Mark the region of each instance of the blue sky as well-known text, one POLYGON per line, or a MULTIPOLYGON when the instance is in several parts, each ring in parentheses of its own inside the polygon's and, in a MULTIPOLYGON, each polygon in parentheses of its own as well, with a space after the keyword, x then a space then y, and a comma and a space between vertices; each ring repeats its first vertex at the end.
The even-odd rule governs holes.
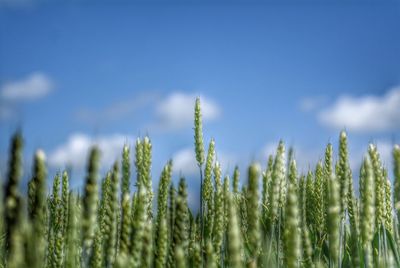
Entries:
POLYGON ((295 147, 300 168, 305 172, 309 162, 313 164, 323 155, 324 146, 330 141, 336 146, 339 131, 344 128, 348 131, 352 164, 356 168, 369 142, 377 142, 386 165, 390 165, 390 147, 400 139, 400 2, 384 0, 276 1, 254 1, 248 4, 244 1, 159 1, 126 3, 79 1, 50 3, 22 0, 15 4, 7 0, 0 0, 0 145, 2 174, 4 174, 9 138, 17 127, 21 127, 25 138, 27 164, 37 147, 46 150, 51 172, 62 169, 67 162, 74 165, 74 180, 79 183, 88 145, 97 142, 103 147, 105 166, 110 165, 125 142, 133 144, 136 137, 149 134, 153 142, 154 156, 153 174, 157 179, 162 165, 171 157, 175 160, 177 173, 181 171, 190 178, 194 174, 193 157, 192 109, 195 96, 201 96, 204 107, 204 128, 206 141, 214 137, 224 174, 237 163, 243 166, 253 160, 263 161, 281 138, 295 147))

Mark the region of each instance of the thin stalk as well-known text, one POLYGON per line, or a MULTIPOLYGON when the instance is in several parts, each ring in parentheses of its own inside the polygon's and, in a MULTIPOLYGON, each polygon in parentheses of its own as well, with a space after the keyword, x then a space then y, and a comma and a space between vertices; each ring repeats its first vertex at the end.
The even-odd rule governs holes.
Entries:
POLYGON ((382 225, 383 227, 383 244, 384 250, 383 248, 384 256, 384 263, 385 267, 387 267, 388 259, 387 260, 388 254, 387 241, 386 232, 386 228, 385 230, 384 225, 382 225))
MULTIPOLYGON (((345 243, 344 233, 345 227, 344 217, 342 217, 340 223, 340 230, 339 235, 340 233, 339 242, 339 257, 337 261, 338 263, 338 267, 341 268, 342 264, 341 260, 343 259, 343 250, 345 243)), ((345 212, 346 214, 346 209, 345 212)))
POLYGON ((203 166, 199 165, 200 175, 200 218, 201 228, 200 242, 202 266, 204 267, 204 261, 203 246, 204 224, 204 210, 203 205, 204 207, 202 195, 203 191, 203 172, 202 167, 203 166))
POLYGON ((279 211, 278 222, 277 228, 278 226, 278 231, 277 248, 277 268, 281 267, 280 266, 280 243, 281 237, 280 239, 281 224, 282 210, 280 207, 279 211))
POLYGON ((270 255, 272 247, 275 237, 275 224, 272 224, 269 244, 267 258, 268 262, 270 259, 270 255))
POLYGON ((381 241, 381 237, 380 228, 378 225, 378 247, 379 251, 377 254, 377 262, 379 265, 380 261, 380 256, 379 252, 381 252, 382 250, 381 243, 382 245, 381 241))

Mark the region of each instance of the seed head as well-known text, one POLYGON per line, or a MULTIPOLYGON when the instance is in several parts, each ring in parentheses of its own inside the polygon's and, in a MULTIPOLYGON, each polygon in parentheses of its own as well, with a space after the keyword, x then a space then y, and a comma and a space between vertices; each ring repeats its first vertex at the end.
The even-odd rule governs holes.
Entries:
POLYGON ((285 217, 284 237, 285 245, 285 262, 288 268, 292 268, 297 267, 300 259, 301 251, 300 222, 300 216, 298 206, 298 197, 297 188, 295 183, 291 181, 288 188, 288 193, 286 202, 285 217))
POLYGON ((200 98, 196 98, 195 104, 194 121, 194 129, 195 133, 194 137, 195 141, 195 147, 196 159, 199 166, 202 166, 204 162, 204 149, 203 140, 202 123, 202 119, 200 102, 200 98))

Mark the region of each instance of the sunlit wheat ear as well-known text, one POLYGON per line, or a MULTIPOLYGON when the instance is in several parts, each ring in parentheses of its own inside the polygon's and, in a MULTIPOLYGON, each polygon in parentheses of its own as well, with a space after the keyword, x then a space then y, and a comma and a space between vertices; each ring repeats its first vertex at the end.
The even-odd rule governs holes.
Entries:
POLYGON ((147 221, 148 217, 147 210, 147 206, 146 191, 145 186, 139 185, 138 193, 133 216, 132 221, 131 245, 130 249, 131 261, 131 266, 136 267, 140 267, 141 263, 141 255, 143 247, 143 241, 145 229, 145 225, 147 221))
MULTIPOLYGON (((289 183, 286 203, 285 216, 284 239, 285 245, 285 249, 284 253, 285 257, 285 263, 287 267, 291 268, 295 267, 299 267, 301 252, 300 217, 298 203, 298 195, 297 190, 296 180, 291 180, 289 183)), ((293 169, 290 173, 296 173, 293 169)), ((294 169, 292 163, 291 168, 294 169)))
POLYGON ((229 194, 227 198, 228 198, 228 218, 227 229, 228 235, 227 240, 228 246, 227 244, 228 254, 228 261, 229 267, 236 268, 243 267, 243 260, 242 258, 243 254, 241 233, 240 229, 239 220, 234 197, 232 194, 229 194))
POLYGON ((125 193, 122 200, 121 204, 122 214, 120 230, 119 252, 118 254, 120 255, 124 255, 123 258, 125 258, 129 252, 130 245, 131 225, 131 202, 130 197, 128 193, 125 193))
POLYGON ((168 201, 168 218, 167 216, 168 224, 168 250, 167 255, 168 253, 166 265, 168 267, 172 267, 174 264, 174 254, 175 254, 174 250, 173 237, 175 232, 174 227, 175 229, 176 208, 176 190, 173 184, 173 182, 171 182, 169 189, 168 196, 169 200, 168 201))
POLYGON ((168 192, 171 181, 172 169, 172 161, 169 161, 164 167, 161 176, 158 189, 157 208, 156 230, 155 243, 154 262, 156 267, 164 267, 166 263, 168 251, 168 227, 167 222, 168 196, 168 192))
POLYGON ((204 200, 208 202, 212 199, 211 198, 213 190, 212 179, 212 174, 214 165, 215 155, 215 143, 214 139, 211 139, 208 149, 207 158, 204 173, 203 197, 204 200))
POLYGON ((301 223, 307 226, 306 217, 306 183, 305 176, 303 175, 301 175, 299 179, 298 185, 299 205, 300 211, 301 223))
POLYGON ((81 242, 79 232, 79 227, 80 227, 79 223, 80 217, 81 212, 80 211, 79 206, 77 206, 77 197, 72 193, 69 194, 68 205, 69 208, 68 213, 68 223, 66 233, 67 233, 66 240, 65 263, 65 267, 69 268, 78 267, 80 264, 80 257, 79 255, 81 242))
POLYGON ((339 140, 339 144, 338 169, 336 176, 339 182, 340 188, 341 211, 341 215, 343 219, 345 216, 345 212, 347 208, 347 202, 348 188, 350 177, 350 173, 348 159, 347 136, 346 132, 342 131, 340 134, 339 140))
POLYGON ((62 231, 64 236, 66 236, 66 232, 68 224, 69 201, 69 195, 70 191, 69 186, 69 177, 67 171, 64 171, 62 175, 62 192, 61 196, 62 210, 62 219, 63 223, 62 224, 62 231))
POLYGON ((271 182, 271 178, 273 166, 273 157, 271 154, 268 158, 267 166, 266 170, 262 173, 262 191, 261 195, 262 213, 263 221, 266 222, 267 218, 266 219, 268 212, 269 205, 268 201, 269 189, 271 182))
POLYGON ((202 234, 201 236, 205 239, 211 239, 214 219, 213 212, 214 211, 213 206, 213 198, 214 188, 212 178, 213 170, 215 159, 215 141, 212 139, 210 142, 208 149, 207 158, 204 170, 204 180, 202 188, 202 198, 201 202, 203 214, 203 226, 200 221, 200 231, 202 234))
POLYGON ((313 196, 314 200, 315 207, 314 208, 315 225, 315 229, 317 232, 319 237, 321 238, 323 233, 325 229, 325 214, 324 207, 325 199, 327 198, 324 193, 324 178, 322 162, 318 162, 318 163, 315 170, 315 176, 313 188, 314 192, 313 196))
POLYGON ((167 266, 172 268, 176 262, 175 257, 175 252, 177 247, 181 247, 185 255, 187 255, 187 253, 189 242, 189 212, 187 204, 187 186, 184 178, 181 178, 178 185, 177 194, 175 194, 175 190, 171 184, 170 193, 170 206, 174 205, 174 209, 172 211, 170 207, 171 220, 170 241, 169 252, 167 266))
POLYGON ((121 200, 123 199, 126 194, 130 195, 130 189, 131 169, 130 149, 128 145, 124 145, 122 153, 122 171, 121 190, 121 200))
POLYGON ((90 254, 89 250, 92 243, 94 232, 94 228, 96 224, 97 210, 98 194, 97 179, 98 181, 99 163, 100 153, 98 147, 93 147, 90 152, 89 157, 87 168, 87 175, 85 184, 83 200, 82 223, 83 249, 83 255, 86 260, 90 254))
POLYGON ((368 156, 364 160, 361 168, 360 175, 360 197, 361 201, 360 208, 360 219, 361 237, 363 245, 364 251, 368 251, 368 257, 366 254, 366 262, 372 264, 372 253, 370 247, 374 232, 375 216, 375 190, 373 174, 371 163, 368 156))
POLYGON ((286 200, 287 189, 287 185, 286 168, 286 164, 285 159, 283 154, 283 162, 282 171, 281 171, 283 175, 280 179, 280 184, 279 203, 279 208, 282 212, 285 208, 286 200))
POLYGON ((224 211, 223 228, 223 232, 225 235, 225 231, 227 227, 227 222, 229 210, 229 205, 228 198, 231 193, 230 190, 230 180, 229 175, 227 175, 224 177, 223 186, 223 207, 224 211))
POLYGON ((204 213, 207 214, 207 209, 211 209, 212 201, 213 187, 212 178, 212 174, 214 165, 215 151, 215 141, 212 139, 210 142, 208 149, 207 158, 205 167, 204 172, 204 179, 202 196, 204 203, 204 213))
POLYGON ((111 173, 111 181, 109 190, 108 194, 109 198, 109 202, 106 203, 106 226, 107 228, 104 233, 105 234, 104 241, 105 252, 106 256, 105 261, 106 266, 112 266, 115 260, 116 252, 115 252, 117 240, 117 214, 118 206, 119 176, 119 167, 117 162, 115 162, 111 173))
POLYGON ((349 184, 347 200, 348 204, 348 215, 350 226, 350 230, 351 232, 349 240, 350 248, 350 253, 352 257, 351 260, 354 267, 360 267, 360 262, 359 235, 360 231, 359 222, 359 211, 358 207, 357 198, 354 191, 353 180, 351 171, 349 168, 349 184))
POLYGON ((147 212, 150 219, 153 219, 152 210, 153 193, 152 184, 151 170, 152 160, 152 144, 149 138, 147 136, 143 139, 142 146, 143 147, 142 152, 143 156, 141 172, 142 180, 146 188, 147 204, 147 212))
POLYGON ((57 173, 53 181, 53 187, 51 195, 49 201, 49 225, 47 238, 48 242, 48 249, 49 253, 47 255, 47 264, 54 267, 58 266, 60 261, 59 248, 57 244, 58 240, 58 234, 60 230, 61 217, 60 204, 61 206, 60 191, 60 177, 61 177, 59 173, 57 173))
POLYGON ((215 186, 214 199, 214 212, 213 210, 214 218, 214 223, 212 235, 215 257, 218 264, 221 259, 221 248, 223 240, 224 229, 224 209, 223 192, 223 188, 221 178, 221 166, 217 160, 214 167, 214 182, 215 186))
POLYGON ((333 172, 333 147, 331 143, 328 143, 328 144, 325 149, 323 172, 323 180, 324 196, 326 197, 323 201, 325 215, 324 216, 325 227, 324 230, 326 233, 327 229, 327 214, 329 202, 328 195, 329 195, 328 191, 328 187, 329 183, 328 182, 333 172))
POLYGON ((358 220, 358 211, 356 197, 354 191, 353 181, 352 176, 350 176, 351 180, 349 181, 347 201, 348 203, 348 212, 350 224, 353 229, 356 235, 359 231, 358 220))
POLYGON ((248 190, 246 200, 247 198, 247 206, 248 228, 247 234, 248 242, 248 246, 250 253, 250 261, 257 266, 257 259, 260 253, 261 239, 260 219, 259 198, 259 186, 260 166, 257 164, 252 164, 248 169, 248 190))
POLYGON ((384 172, 385 188, 385 212, 386 210, 385 219, 385 228, 392 233, 393 233, 393 215, 392 196, 392 189, 390 180, 389 180, 387 175, 387 171, 384 172))
POLYGON ((194 129, 195 135, 194 133, 195 145, 195 151, 197 163, 200 166, 202 166, 204 162, 204 148, 203 139, 202 120, 201 107, 200 102, 200 98, 196 98, 195 104, 194 119, 194 129))
POLYGON ((135 160, 136 178, 136 186, 139 187, 139 185, 143 183, 142 180, 142 171, 143 153, 143 149, 142 142, 138 137, 135 144, 135 160))
POLYGON ((368 150, 371 161, 371 165, 373 173, 375 189, 375 208, 376 218, 375 224, 378 229, 384 224, 384 218, 386 213, 385 198, 385 181, 383 176, 381 160, 379 154, 375 145, 370 144, 368 150))
MULTIPOLYGON (((194 112, 194 137, 195 153, 197 164, 199 168, 200 172, 200 212, 200 233, 201 231, 200 239, 200 243, 203 248, 204 242, 203 240, 205 228, 205 223, 209 224, 209 221, 204 222, 205 216, 204 206, 205 206, 203 198, 203 171, 202 167, 204 162, 204 146, 203 139, 202 120, 200 98, 196 98, 194 112)), ((203 260, 203 254, 202 257, 203 260)), ((209 218, 211 217, 206 217, 209 218)), ((212 228, 207 228, 210 229, 212 228)))
POLYGON ((237 195, 239 193, 239 189, 240 173, 238 165, 237 167, 236 165, 234 170, 233 177, 233 193, 237 195))
POLYGON ((339 184, 333 173, 328 181, 328 206, 327 210, 328 218, 327 224, 328 234, 329 257, 330 266, 335 268, 338 264, 339 260, 339 241, 340 231, 339 229, 341 213, 340 200, 340 193, 339 184))
POLYGON ((279 205, 280 195, 282 185, 281 181, 285 180, 285 159, 284 157, 285 153, 285 149, 283 141, 279 142, 279 143, 275 157, 271 178, 271 183, 269 193, 269 207, 270 205, 269 214, 269 220, 270 224, 269 225, 272 230, 275 225, 278 218, 279 205))
POLYGON ((289 183, 291 183, 296 184, 297 182, 298 175, 297 174, 297 168, 296 161, 293 159, 292 158, 289 164, 289 170, 288 177, 289 183))
POLYGON ((189 223, 189 214, 187 202, 187 187, 185 179, 181 178, 179 182, 177 195, 176 200, 175 218, 173 239, 173 243, 175 247, 181 247, 185 254, 187 256, 187 251, 189 235, 188 225, 189 223))
POLYGON ((101 193, 100 206, 98 210, 98 224, 100 228, 101 234, 105 237, 108 229, 108 225, 107 212, 109 205, 110 200, 111 182, 111 176, 112 176, 110 171, 108 171, 105 176, 105 177, 102 181, 101 189, 101 193))
MULTIPOLYGON (((314 265, 312 258, 313 254, 312 242, 311 241, 310 233, 305 220, 304 216, 301 216, 301 234, 302 254, 302 263, 304 267, 313 267, 314 265)), ((305 192, 303 189, 302 193, 300 192, 301 196, 305 194, 305 192)), ((300 187, 299 187, 299 191, 302 188, 300 187)))
POLYGON ((315 213, 316 202, 319 202, 319 200, 316 200, 315 195, 313 177, 312 171, 308 171, 306 178, 306 182, 305 186, 306 196, 305 200, 306 210, 306 221, 308 226, 310 226, 315 229, 316 228, 314 219, 315 213))

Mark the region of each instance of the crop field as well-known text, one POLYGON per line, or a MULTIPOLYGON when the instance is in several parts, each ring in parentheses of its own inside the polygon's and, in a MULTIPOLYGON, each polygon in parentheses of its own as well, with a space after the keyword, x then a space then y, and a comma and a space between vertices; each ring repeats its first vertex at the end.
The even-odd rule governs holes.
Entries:
POLYGON ((393 146, 393 172, 386 169, 381 160, 377 146, 373 144, 365 145, 366 150, 360 171, 352 171, 349 163, 347 137, 343 130, 339 135, 339 147, 334 149, 331 144, 327 144, 323 160, 305 174, 299 173, 291 150, 286 151, 284 142, 280 141, 275 153, 265 164, 250 163, 247 170, 239 171, 238 166, 231 171, 231 176, 222 177, 220 162, 216 161, 215 140, 207 144, 203 139, 201 104, 197 97, 194 109, 194 150, 199 170, 200 192, 200 208, 193 212, 188 205, 187 181, 181 176, 178 186, 172 184, 173 161, 167 161, 159 177, 159 184, 151 173, 152 159, 152 144, 149 137, 138 139, 131 155, 129 146, 124 146, 120 163, 116 161, 106 174, 100 174, 100 150, 95 146, 90 149, 84 186, 79 192, 70 190, 68 172, 64 170, 51 179, 47 174, 45 153, 39 149, 34 156, 32 175, 25 192, 21 190, 23 143, 22 133, 18 132, 11 138, 7 173, 0 194, 0 267, 199 267, 400 267, 400 147, 393 146), (48 181, 52 181, 52 191, 47 191, 48 181))

